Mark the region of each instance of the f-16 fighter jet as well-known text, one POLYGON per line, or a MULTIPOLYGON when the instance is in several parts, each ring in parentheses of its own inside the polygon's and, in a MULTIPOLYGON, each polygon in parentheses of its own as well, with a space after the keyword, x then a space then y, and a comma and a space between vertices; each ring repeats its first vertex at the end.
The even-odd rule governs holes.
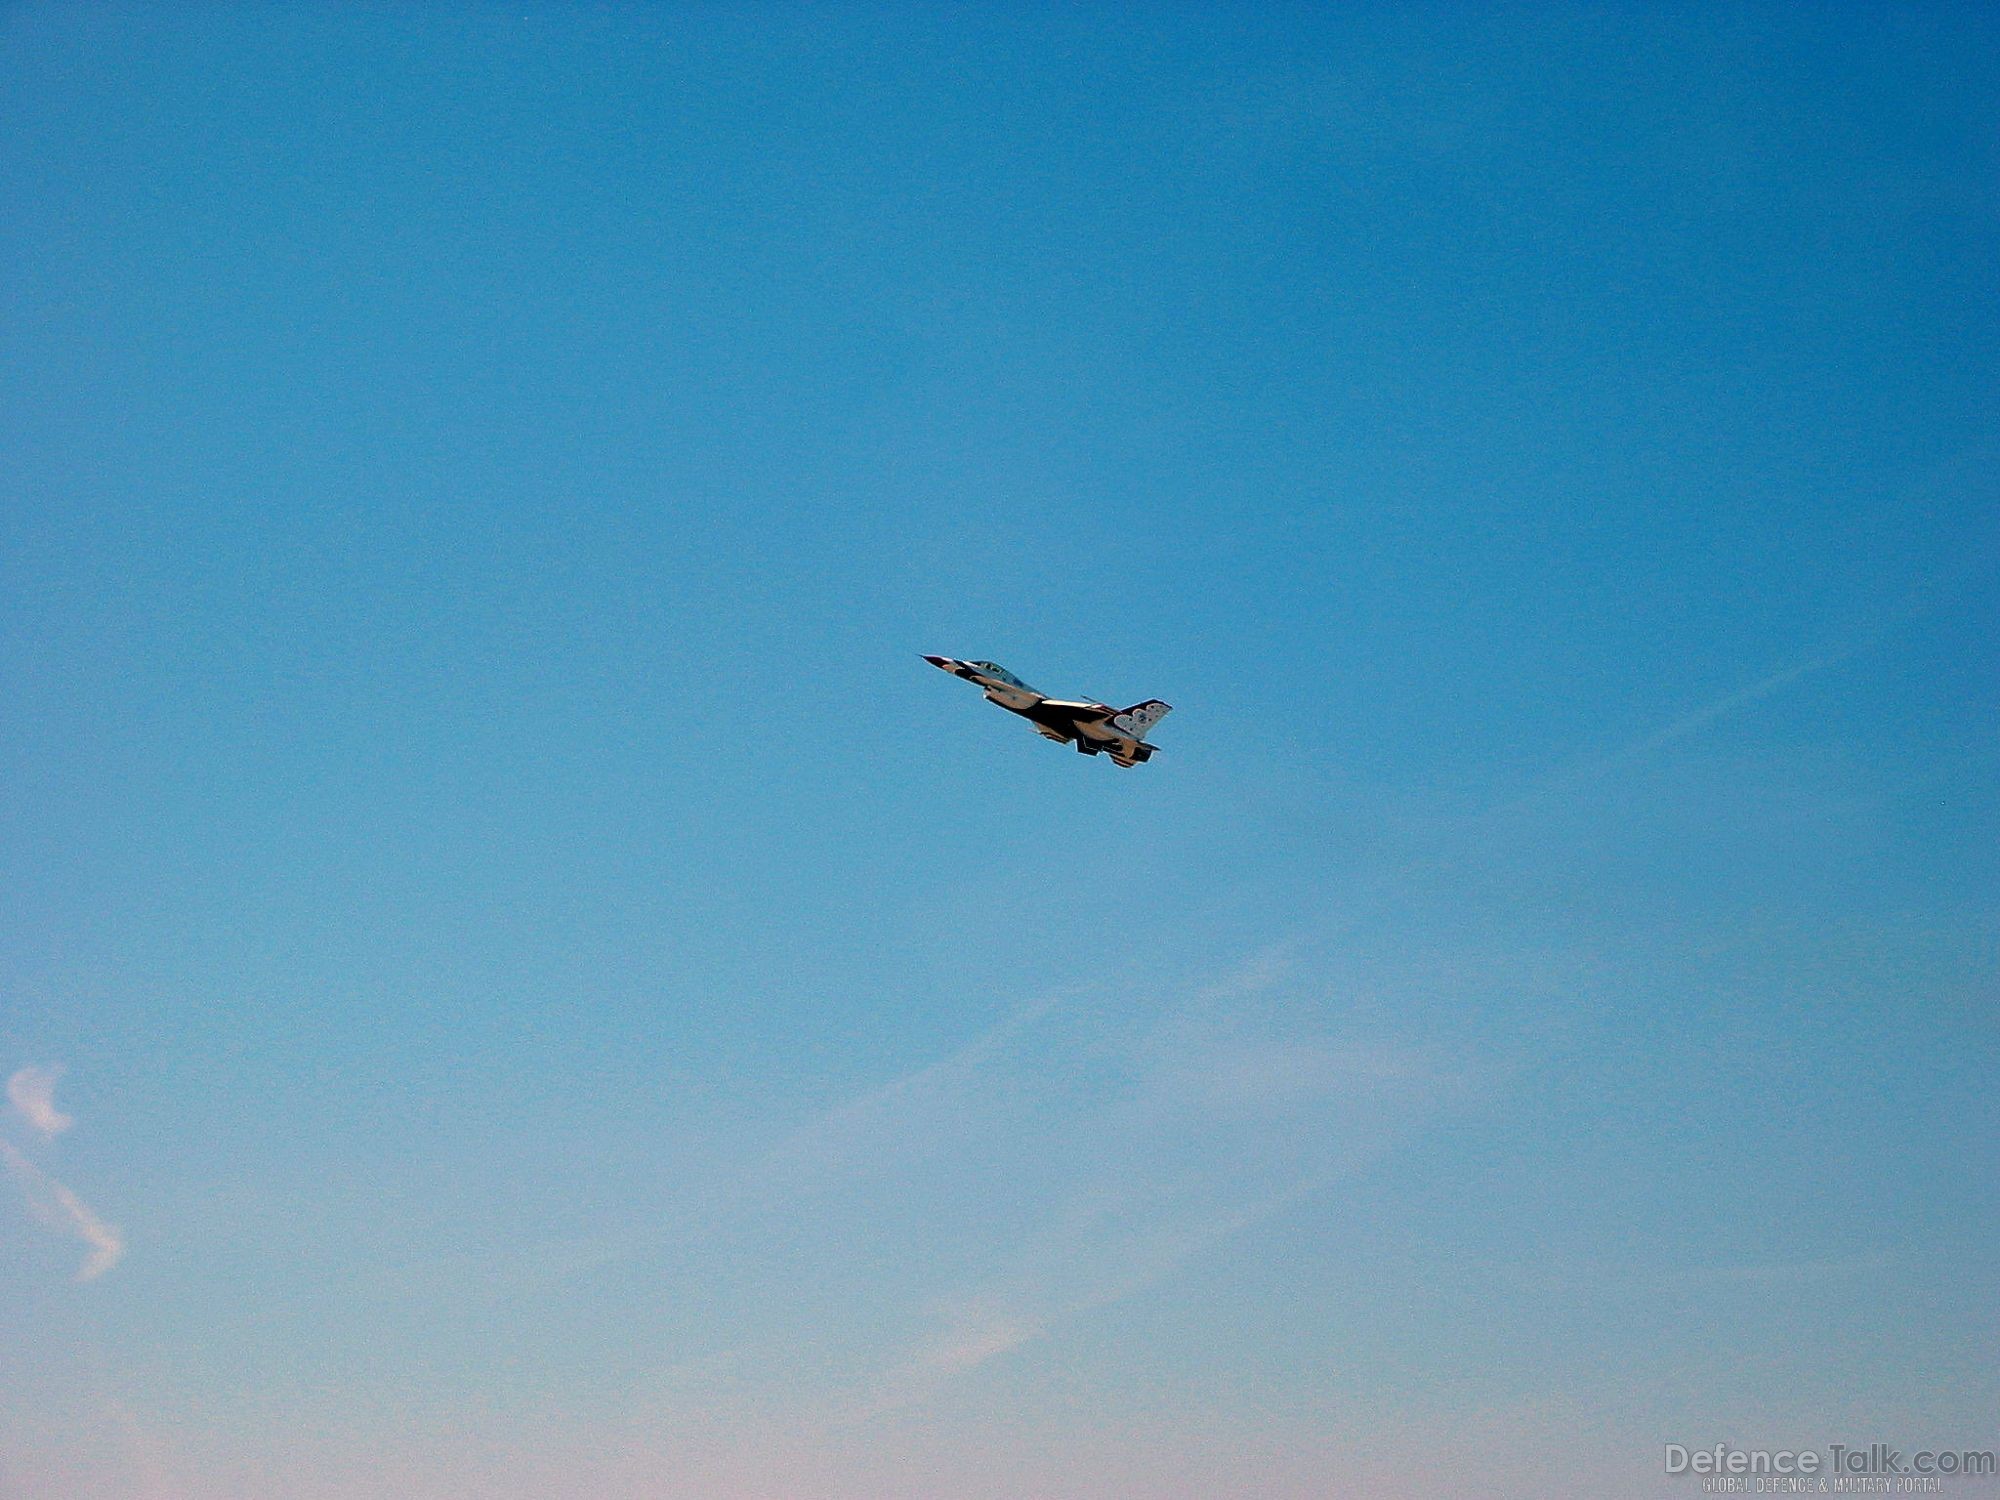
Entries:
POLYGON ((1172 710, 1160 700, 1148 700, 1121 711, 1099 702, 1050 699, 995 663, 925 655, 925 661, 981 686, 989 700, 1029 720, 1040 735, 1060 743, 1073 743, 1079 752, 1090 755, 1108 753, 1117 765, 1128 768, 1149 759, 1157 747, 1145 742, 1144 735, 1172 710))

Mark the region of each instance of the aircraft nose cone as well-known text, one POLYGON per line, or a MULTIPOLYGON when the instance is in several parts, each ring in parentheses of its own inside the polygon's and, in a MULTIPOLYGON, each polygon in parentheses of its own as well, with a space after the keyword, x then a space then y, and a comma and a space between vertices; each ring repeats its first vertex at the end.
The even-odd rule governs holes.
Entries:
POLYGON ((935 655, 926 654, 923 659, 937 667, 948 669, 951 664, 950 659, 935 655))

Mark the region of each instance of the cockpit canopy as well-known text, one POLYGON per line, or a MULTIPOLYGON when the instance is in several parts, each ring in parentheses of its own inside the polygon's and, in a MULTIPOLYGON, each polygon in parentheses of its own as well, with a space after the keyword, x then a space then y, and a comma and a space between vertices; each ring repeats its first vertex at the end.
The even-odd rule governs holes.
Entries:
POLYGON ((1007 670, 994 663, 983 661, 975 661, 970 664, 982 675, 1015 687, 1025 688, 1026 684, 1007 670))

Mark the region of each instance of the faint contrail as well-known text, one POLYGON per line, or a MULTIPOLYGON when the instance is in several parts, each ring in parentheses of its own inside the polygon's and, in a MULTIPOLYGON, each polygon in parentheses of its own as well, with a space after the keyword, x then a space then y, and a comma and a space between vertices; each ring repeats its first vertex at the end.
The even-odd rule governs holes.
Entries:
POLYGON ((1846 645, 1785 666, 1748 685, 1701 706, 1614 751, 1584 765, 1583 770, 1595 769, 1639 756, 1690 735, 1739 708, 1766 699, 1787 686, 1842 663, 1864 652, 1883 633, 1879 630, 1846 645))
POLYGON ((1018 1006, 987 1030, 944 1057, 896 1077, 870 1091, 831 1108, 798 1128, 770 1152, 764 1162, 765 1170, 809 1164, 822 1164, 876 1121, 890 1114, 899 1102, 938 1088, 957 1085, 973 1076, 990 1057, 1061 1004, 1066 996, 1051 992, 1018 1006))
POLYGON ((76 1277, 79 1282, 93 1280, 116 1265, 125 1251, 123 1236, 115 1227, 105 1224, 65 1185, 46 1174, 10 1143, 0 1139, 0 1157, 19 1184, 31 1213, 51 1228, 74 1235, 92 1248, 76 1277))

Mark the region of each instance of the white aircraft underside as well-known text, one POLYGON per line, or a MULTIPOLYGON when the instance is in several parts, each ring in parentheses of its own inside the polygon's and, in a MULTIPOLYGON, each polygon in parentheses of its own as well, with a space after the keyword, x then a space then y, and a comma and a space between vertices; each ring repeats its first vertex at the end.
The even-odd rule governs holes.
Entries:
POLYGON ((933 665, 978 684, 989 700, 1029 720, 1038 733, 1060 743, 1072 743, 1084 754, 1107 753, 1119 766, 1130 767, 1148 760, 1157 747, 1147 743, 1143 736, 1171 710, 1166 703, 1153 699, 1122 710, 1095 701, 1050 699, 994 663, 925 656, 933 665))

